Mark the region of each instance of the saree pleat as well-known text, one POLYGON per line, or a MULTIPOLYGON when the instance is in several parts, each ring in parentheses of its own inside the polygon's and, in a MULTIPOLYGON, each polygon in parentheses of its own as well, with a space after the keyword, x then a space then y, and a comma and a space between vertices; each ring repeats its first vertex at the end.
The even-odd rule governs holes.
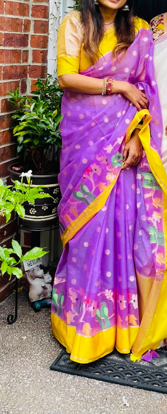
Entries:
POLYGON ((159 301, 162 302, 167 288, 164 276, 166 269, 166 237, 164 228, 166 209, 167 177, 160 158, 162 133, 162 123, 157 89, 153 69, 153 46, 149 30, 141 29, 126 54, 117 59, 111 59, 111 52, 98 60, 93 67, 88 68, 83 74, 95 77, 105 77, 111 74, 116 79, 130 81, 144 91, 149 99, 149 110, 144 110, 137 113, 135 107, 121 95, 106 97, 87 95, 66 91, 63 98, 62 109, 64 116, 61 126, 63 145, 61 153, 61 170, 59 181, 62 193, 62 199, 59 205, 60 230, 64 249, 55 276, 52 301, 52 327, 54 335, 66 348, 72 360, 82 363, 87 363, 106 355, 116 347, 119 352, 128 353, 132 350, 136 357, 141 356, 145 350, 156 347, 167 334, 167 326, 155 330, 155 322, 161 324, 159 301), (130 138, 133 131, 137 126, 141 129, 139 134, 144 150, 139 166, 122 170, 124 145, 130 138))

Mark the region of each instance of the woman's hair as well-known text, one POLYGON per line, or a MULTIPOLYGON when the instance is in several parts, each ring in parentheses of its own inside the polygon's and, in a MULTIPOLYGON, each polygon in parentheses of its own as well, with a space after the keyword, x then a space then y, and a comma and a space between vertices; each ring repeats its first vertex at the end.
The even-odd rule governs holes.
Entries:
MULTIPOLYGON (((101 14, 99 5, 94 3, 94 0, 81 0, 81 17, 84 28, 84 50, 87 56, 91 59, 92 63, 94 63, 98 55, 98 48, 103 36, 104 32, 104 26, 103 19, 101 14)), ((128 0, 126 4, 129 6, 129 11, 122 11, 122 8, 118 10, 114 23, 115 27, 117 42, 115 49, 114 47, 113 55, 115 56, 122 52, 122 51, 126 51, 129 46, 133 43, 135 36, 135 31, 133 19, 133 0, 128 0)))

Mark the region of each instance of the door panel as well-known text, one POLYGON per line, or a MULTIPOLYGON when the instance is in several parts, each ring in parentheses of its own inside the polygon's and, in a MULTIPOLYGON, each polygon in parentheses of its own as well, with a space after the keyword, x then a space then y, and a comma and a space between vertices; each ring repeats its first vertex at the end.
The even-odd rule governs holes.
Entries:
POLYGON ((152 18, 161 13, 167 12, 167 0, 136 0, 134 1, 135 5, 135 14, 141 17, 149 22, 151 18, 152 18))

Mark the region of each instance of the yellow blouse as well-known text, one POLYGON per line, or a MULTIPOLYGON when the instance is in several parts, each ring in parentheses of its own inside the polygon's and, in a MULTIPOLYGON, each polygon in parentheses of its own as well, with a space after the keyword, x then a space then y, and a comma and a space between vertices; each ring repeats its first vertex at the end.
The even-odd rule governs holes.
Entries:
MULTIPOLYGON (((67 74, 76 74, 87 69, 92 64, 90 60, 86 55, 83 49, 84 43, 83 45, 84 33, 83 26, 81 22, 80 13, 79 11, 72 11, 68 13, 61 23, 58 34, 57 55, 57 65, 58 77, 67 74)), ((105 32, 102 40, 99 46, 99 55, 97 59, 111 50, 113 50, 117 42, 115 34, 115 29, 110 29, 105 32)), ((135 16, 135 32, 142 28, 149 29, 149 26, 147 22, 135 16)))

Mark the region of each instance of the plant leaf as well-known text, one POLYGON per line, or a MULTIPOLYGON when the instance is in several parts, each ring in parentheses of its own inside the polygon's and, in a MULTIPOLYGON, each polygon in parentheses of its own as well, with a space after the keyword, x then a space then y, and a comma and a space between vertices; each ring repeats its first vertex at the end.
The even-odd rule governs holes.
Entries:
POLYGON ((17 267, 16 267, 14 268, 13 269, 12 274, 15 275, 19 280, 23 275, 23 273, 21 269, 17 267))
POLYGON ((34 248, 30 250, 23 256, 22 257, 20 260, 21 262, 25 261, 34 260, 38 258, 42 257, 47 253, 49 253, 44 251, 43 252, 43 248, 35 247, 34 248))
POLYGON ((12 246, 15 253, 20 259, 22 255, 22 250, 20 245, 16 240, 12 240, 12 246))
POLYGON ((0 245, 0 259, 1 261, 5 261, 5 257, 4 248, 3 249, 0 245))
POLYGON ((1 265, 1 272, 3 276, 5 273, 6 273, 8 265, 6 261, 3 261, 1 265))
POLYGON ((18 214, 20 217, 24 218, 25 214, 25 210, 23 206, 19 204, 17 204, 15 208, 15 210, 18 214))

